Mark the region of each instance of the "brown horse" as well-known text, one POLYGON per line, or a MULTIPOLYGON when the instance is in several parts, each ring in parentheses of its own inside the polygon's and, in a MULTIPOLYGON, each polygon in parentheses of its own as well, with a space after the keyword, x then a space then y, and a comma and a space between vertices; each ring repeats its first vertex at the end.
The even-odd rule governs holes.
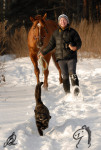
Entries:
MULTIPOLYGON (((28 42, 29 54, 32 62, 34 66, 34 72, 36 76, 37 82, 37 83, 41 82, 39 80, 39 74, 40 72, 38 66, 38 60, 37 56, 40 49, 43 49, 46 45, 47 47, 50 38, 53 32, 57 29, 57 25, 54 21, 50 20, 46 20, 46 18, 47 14, 46 13, 43 17, 40 15, 35 16, 34 18, 30 17, 30 21, 31 20, 33 24, 30 30, 29 29, 28 38, 28 42)), ((59 66, 58 65, 58 64, 55 59, 55 55, 54 54, 55 50, 53 50, 53 51, 44 56, 45 61, 46 61, 48 65, 49 64, 51 56, 52 56, 52 57, 59 72, 59 80, 61 84, 62 82, 61 71, 59 66)), ((48 86, 48 76, 49 72, 48 67, 45 71, 44 69, 44 87, 47 88, 48 86)), ((46 63, 44 62, 43 63, 45 69, 46 67, 46 63)))

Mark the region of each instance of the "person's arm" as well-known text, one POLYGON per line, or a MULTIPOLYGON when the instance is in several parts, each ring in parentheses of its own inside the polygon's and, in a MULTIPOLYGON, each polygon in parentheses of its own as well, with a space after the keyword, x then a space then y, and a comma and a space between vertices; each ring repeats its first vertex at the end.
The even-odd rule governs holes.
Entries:
POLYGON ((76 50, 80 49, 80 48, 82 44, 82 42, 78 33, 74 30, 74 32, 73 39, 76 45, 74 46, 71 44, 69 44, 69 48, 73 51, 77 51, 76 50))
POLYGON ((55 43, 54 33, 51 37, 49 42, 47 46, 39 53, 38 57, 38 59, 41 55, 42 57, 51 51, 56 47, 56 41, 55 43))
POLYGON ((47 47, 46 47, 42 50, 42 54, 45 55, 51 51, 56 47, 56 42, 54 36, 54 34, 53 34, 50 39, 49 43, 48 43, 47 47))

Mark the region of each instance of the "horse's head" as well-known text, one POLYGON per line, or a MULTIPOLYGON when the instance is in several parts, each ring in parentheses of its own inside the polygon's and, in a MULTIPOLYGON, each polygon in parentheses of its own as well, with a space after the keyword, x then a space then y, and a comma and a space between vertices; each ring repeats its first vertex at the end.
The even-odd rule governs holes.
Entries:
POLYGON ((82 128, 77 130, 73 135, 73 137, 75 140, 79 140, 79 141, 76 146, 78 149, 78 144, 79 144, 82 138, 87 136, 88 138, 88 143, 90 148, 91 144, 91 132, 89 128, 89 126, 88 128, 85 124, 83 127, 82 125, 82 128))
POLYGON ((30 21, 31 20, 33 24, 32 29, 33 27, 33 37, 36 42, 37 46, 37 48, 41 48, 43 46, 44 42, 44 38, 45 38, 47 33, 48 33, 47 27, 45 21, 45 20, 47 16, 47 15, 46 13, 43 17, 40 15, 35 16, 34 18, 30 17, 30 21))
POLYGON ((73 137, 75 140, 81 139, 83 137, 87 134, 87 128, 84 124, 84 126, 82 126, 82 128, 77 130, 74 134, 73 137))
POLYGON ((85 136, 86 131, 84 130, 86 129, 80 129, 78 130, 77 130, 73 136, 74 139, 76 140, 80 139, 84 136, 85 136))

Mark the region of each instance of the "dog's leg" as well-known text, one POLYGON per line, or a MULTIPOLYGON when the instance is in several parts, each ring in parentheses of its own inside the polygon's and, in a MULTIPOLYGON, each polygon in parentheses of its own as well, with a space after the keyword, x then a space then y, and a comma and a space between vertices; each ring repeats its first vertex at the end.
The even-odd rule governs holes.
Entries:
POLYGON ((38 131, 41 137, 42 135, 43 137, 43 132, 38 126, 37 129, 38 127, 38 131))

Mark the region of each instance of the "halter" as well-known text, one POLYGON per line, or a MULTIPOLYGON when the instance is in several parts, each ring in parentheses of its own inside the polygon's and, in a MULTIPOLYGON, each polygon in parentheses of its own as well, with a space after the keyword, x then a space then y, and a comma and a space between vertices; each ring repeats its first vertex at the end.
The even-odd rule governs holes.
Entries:
MULTIPOLYGON (((36 23, 38 24, 32 28, 35 30, 37 26, 39 30, 39 36, 36 37, 35 35, 34 37, 35 40, 39 39, 40 40, 45 38, 45 36, 43 37, 41 37, 41 24, 40 23, 36 23)), ((46 27, 44 25, 43 29, 44 29, 47 34, 48 32, 48 31, 46 27)))

